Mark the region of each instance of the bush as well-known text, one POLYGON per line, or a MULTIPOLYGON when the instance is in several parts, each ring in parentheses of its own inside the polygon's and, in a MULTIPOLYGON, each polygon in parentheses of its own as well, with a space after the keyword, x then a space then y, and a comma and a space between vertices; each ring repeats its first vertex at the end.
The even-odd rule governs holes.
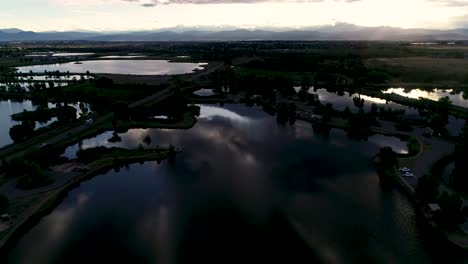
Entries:
POLYGON ((456 225, 464 222, 464 218, 462 212, 462 208, 463 202, 460 196, 456 194, 450 194, 444 191, 438 200, 441 209, 440 213, 438 217, 439 223, 443 226, 450 229, 456 227, 456 225))
POLYGON ((6 212, 6 211, 9 206, 9 199, 5 196, 1 194, 0 195, 0 214, 6 212))
POLYGON ((421 201, 429 203, 434 202, 435 202, 439 193, 439 184, 438 180, 433 176, 425 175, 420 178, 419 179, 415 189, 416 195, 421 201))
POLYGON ((414 138, 410 138, 407 144, 409 156, 410 155, 412 156, 418 154, 420 149, 420 144, 418 140, 414 138))
POLYGON ((34 163, 30 164, 29 164, 28 168, 25 174, 22 178, 20 178, 16 186, 17 188, 26 190, 31 189, 42 187, 50 184, 54 182, 54 178, 50 176, 45 175, 38 165, 34 163))

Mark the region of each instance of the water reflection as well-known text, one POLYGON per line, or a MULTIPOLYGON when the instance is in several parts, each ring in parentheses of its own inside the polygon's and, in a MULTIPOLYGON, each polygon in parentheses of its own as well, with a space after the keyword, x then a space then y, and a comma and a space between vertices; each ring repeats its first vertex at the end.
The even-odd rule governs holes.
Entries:
POLYGON ((143 55, 110 55, 108 56, 103 56, 98 58, 103 59, 119 59, 117 58, 125 59, 136 58, 147 57, 143 55))
POLYGON ((111 171, 87 181, 71 192, 60 205, 22 238, 12 250, 9 257, 10 263, 17 263, 21 260, 38 263, 65 263, 94 260, 140 263, 199 263, 238 263, 247 262, 320 263, 367 263, 371 261, 382 263, 429 263, 429 257, 416 228, 415 214, 408 200, 398 191, 381 189, 378 176, 369 165, 369 160, 380 148, 382 138, 376 137, 366 142, 350 141, 342 130, 332 130, 333 137, 316 136, 310 124, 298 121, 294 126, 279 126, 274 118, 264 113, 258 108, 249 108, 237 105, 228 105, 224 107, 202 106, 202 115, 195 127, 189 130, 172 130, 162 129, 132 130, 122 135, 124 140, 117 145, 131 148, 146 135, 150 135, 154 144, 171 144, 182 147, 182 153, 177 158, 175 165, 171 166, 164 162, 160 165, 153 162, 130 166, 117 172, 111 171), (76 211, 78 197, 83 194, 93 195, 67 223, 67 233, 60 238, 61 243, 46 243, 47 237, 59 217, 57 213, 68 209, 76 211), (136 138, 135 142, 125 141, 126 136, 136 138))
POLYGON ((438 101, 440 98, 447 97, 451 100, 453 105, 464 107, 468 107, 468 101, 465 97, 464 92, 456 93, 451 89, 444 90, 440 89, 436 89, 429 91, 418 89, 393 88, 392 88, 382 92, 390 94, 393 93, 406 97, 416 99, 423 98, 435 101, 438 101))
MULTIPOLYGON (((418 113, 417 109, 412 108, 399 104, 379 98, 369 96, 365 95, 354 94, 352 95, 348 92, 343 91, 339 92, 332 92, 325 89, 317 89, 311 88, 307 91, 312 94, 317 94, 319 99, 322 104, 332 104, 334 109, 342 111, 348 108, 353 112, 357 112, 359 108, 355 104, 353 100, 354 98, 359 97, 364 100, 364 105, 363 109, 367 112, 370 111, 372 104, 376 104, 380 107, 386 108, 390 108, 393 110, 405 110, 405 115, 417 115, 418 113)), ((295 87, 296 91, 297 91, 301 88, 295 87)))
POLYGON ((87 56, 95 54, 93 53, 77 53, 64 52, 60 53, 52 53, 52 56, 55 57, 62 57, 79 56, 87 56))
POLYGON ((18 122, 11 120, 11 115, 18 113, 25 111, 23 110, 31 111, 35 109, 31 101, 16 102, 9 100, 4 101, 0 101, 0 147, 13 143, 13 142, 9 135, 9 129, 13 126, 18 122))
POLYGON ((371 142, 381 147, 390 146, 396 153, 401 154, 406 154, 410 153, 408 151, 407 142, 396 137, 392 136, 388 136, 379 134, 374 134, 376 135, 373 135, 368 138, 369 142, 371 142))
POLYGON ((50 72, 58 71, 62 72, 83 73, 88 71, 94 73, 125 74, 148 75, 163 75, 184 74, 194 72, 192 71, 202 69, 207 63, 174 63, 163 60, 92 60, 90 61, 81 61, 79 65, 73 62, 60 64, 26 66, 17 68, 19 72, 26 73, 31 71, 35 73, 47 71, 50 72))
POLYGON ((80 53, 58 52, 33 52, 32 54, 24 55, 27 57, 46 57, 50 56, 57 57, 62 57, 79 56, 87 56, 95 54, 93 53, 80 53))
MULTIPOLYGON (((13 140, 10 138, 9 131, 12 126, 22 123, 12 120, 11 115, 23 112, 24 111, 33 111, 37 109, 37 106, 33 104, 30 100, 25 100, 20 102, 16 102, 11 100, 0 100, 0 147, 2 147, 13 143, 13 140)), ((82 104, 80 102, 67 105, 74 107, 77 111, 77 118, 79 118, 86 113, 84 113, 80 106, 82 104)), ((45 122, 36 122, 36 129, 44 127, 49 125, 57 120, 57 118, 53 118, 45 122)), ((56 108, 57 105, 53 103, 48 103, 47 106, 49 108, 56 108)), ((90 109, 89 104, 83 104, 84 108, 90 109)))
POLYGON ((200 96, 211 96, 215 95, 215 93, 213 89, 202 89, 195 91, 194 94, 200 96))

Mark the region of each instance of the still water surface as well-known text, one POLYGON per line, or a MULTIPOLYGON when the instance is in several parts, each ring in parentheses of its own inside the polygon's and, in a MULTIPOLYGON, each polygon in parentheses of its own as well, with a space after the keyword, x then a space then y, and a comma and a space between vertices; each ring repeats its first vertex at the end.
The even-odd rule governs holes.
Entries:
POLYGON ((81 61, 79 65, 74 62, 59 64, 39 65, 19 67, 17 68, 19 72, 26 73, 31 71, 35 73, 41 73, 45 71, 55 71, 77 73, 85 73, 88 71, 92 73, 126 74, 145 75, 170 75, 190 73, 197 69, 202 69, 207 63, 179 63, 162 60, 91 60, 89 61, 81 61))
POLYGON ((441 98, 445 97, 449 97, 449 98, 453 105, 455 105, 468 108, 468 99, 463 92, 456 93, 451 89, 446 90, 442 89, 435 89, 428 91, 417 89, 392 88, 391 88, 382 92, 390 94, 393 93, 410 98, 416 99, 423 98, 435 101, 437 101, 441 98))
MULTIPOLYGON (((0 148, 10 144, 14 143, 9 134, 10 128, 18 124, 22 123, 12 120, 11 115, 23 112, 24 111, 33 111, 37 109, 37 106, 33 104, 30 100, 26 100, 19 102, 14 101, 10 100, 0 100, 0 148)), ((35 129, 37 129, 49 125, 58 120, 55 117, 44 123, 36 122, 35 129)), ((80 103, 67 104, 73 106, 77 111, 77 118, 81 117, 83 113, 79 107, 80 103)), ((55 108, 56 104, 52 103, 48 103, 48 108, 55 108)), ((86 108, 90 109, 89 104, 84 104, 86 108)))
POLYGON ((407 198, 398 191, 382 183, 370 164, 370 159, 378 150, 381 144, 372 140, 365 142, 350 141, 343 131, 332 129, 329 135, 316 134, 310 124, 298 122, 293 126, 278 126, 274 118, 257 109, 236 105, 228 105, 224 107, 203 106, 199 121, 191 130, 139 129, 127 131, 120 145, 132 148, 142 143, 144 136, 151 135, 153 145, 165 145, 171 143, 183 149, 175 164, 148 162, 101 174, 82 183, 68 194, 52 212, 43 218, 14 245, 8 257, 8 263, 88 263, 92 262, 165 263, 292 263, 430 263, 431 251, 426 244, 418 227, 414 210, 407 198))

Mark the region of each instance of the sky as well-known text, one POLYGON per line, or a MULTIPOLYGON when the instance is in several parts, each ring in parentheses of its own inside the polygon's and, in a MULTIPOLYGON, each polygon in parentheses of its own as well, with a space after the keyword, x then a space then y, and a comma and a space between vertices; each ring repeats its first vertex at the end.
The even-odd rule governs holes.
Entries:
POLYGON ((364 26, 389 26, 407 28, 427 28, 444 29, 468 26, 468 0, 219 0, 57 0, 0 0, 0 28, 19 28, 24 30, 41 31, 90 30, 96 31, 147 30, 176 27, 203 27, 280 28, 298 28, 339 23, 348 23, 364 26))

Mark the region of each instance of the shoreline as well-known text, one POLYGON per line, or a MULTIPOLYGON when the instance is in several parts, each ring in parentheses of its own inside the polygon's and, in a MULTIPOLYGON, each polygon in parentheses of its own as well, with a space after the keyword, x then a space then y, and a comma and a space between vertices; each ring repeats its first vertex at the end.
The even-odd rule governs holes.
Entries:
POLYGON ((416 193, 414 188, 407 182, 404 179, 396 170, 394 167, 392 171, 388 171, 378 172, 380 177, 390 177, 390 179, 397 183, 398 187, 404 191, 415 207, 414 209, 421 218, 422 216, 424 226, 430 229, 430 231, 434 233, 443 237, 444 242, 446 242, 460 250, 464 251, 468 250, 468 234, 455 231, 450 232, 445 230, 440 229, 437 225, 434 225, 434 222, 425 215, 424 210, 424 204, 421 204, 416 197, 416 193))
MULTIPOLYGON (((41 218, 42 214, 55 207, 56 202, 60 200, 60 198, 66 194, 77 185, 86 180, 94 177, 98 175, 102 172, 111 169, 116 165, 113 158, 105 158, 91 163, 87 165, 92 169, 71 179, 63 185, 53 190, 48 191, 44 193, 36 194, 30 196, 44 195, 39 203, 29 208, 27 212, 20 216, 17 222, 6 230, 7 233, 0 239, 0 253, 8 248, 8 244, 24 231, 23 228, 28 226, 28 223, 34 222, 37 218, 41 218)), ((168 159, 169 151, 160 152, 144 155, 125 157, 119 157, 119 166, 132 164, 140 162, 145 162, 168 159)))

